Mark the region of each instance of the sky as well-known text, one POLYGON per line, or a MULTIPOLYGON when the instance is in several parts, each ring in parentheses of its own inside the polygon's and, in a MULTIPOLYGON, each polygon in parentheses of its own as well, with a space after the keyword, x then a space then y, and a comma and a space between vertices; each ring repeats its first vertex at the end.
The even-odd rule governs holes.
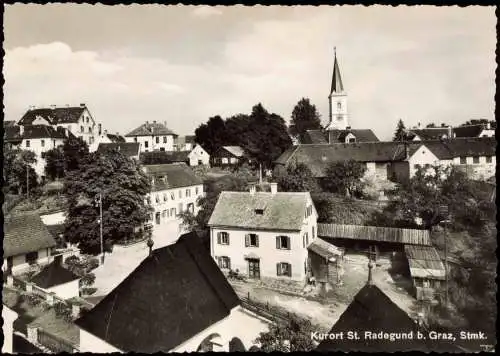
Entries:
POLYGON ((260 102, 267 110, 279 114, 288 122, 295 104, 305 96, 317 107, 325 124, 328 119, 328 97, 333 66, 333 53, 336 48, 344 87, 348 94, 348 104, 351 127, 359 129, 372 129, 381 140, 390 139, 400 118, 410 127, 433 122, 457 125, 473 118, 494 119, 496 22, 494 7, 374 6, 295 6, 291 7, 269 6, 200 6, 49 4, 16 4, 4 6, 4 111, 6 120, 19 120, 32 104, 38 107, 87 104, 92 115, 107 131, 125 134, 146 121, 164 122, 179 135, 192 134, 199 125, 215 115, 226 117, 240 113, 250 113, 252 106, 260 102))

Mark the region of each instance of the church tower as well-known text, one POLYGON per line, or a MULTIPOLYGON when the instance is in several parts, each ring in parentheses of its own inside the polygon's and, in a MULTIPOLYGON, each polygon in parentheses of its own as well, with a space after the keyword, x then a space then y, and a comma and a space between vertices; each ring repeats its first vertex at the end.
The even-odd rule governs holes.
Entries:
POLYGON ((325 130, 344 130, 351 125, 349 125, 349 121, 347 107, 347 94, 344 90, 336 54, 336 50, 334 47, 334 63, 331 87, 330 93, 328 97, 329 101, 329 122, 325 130))

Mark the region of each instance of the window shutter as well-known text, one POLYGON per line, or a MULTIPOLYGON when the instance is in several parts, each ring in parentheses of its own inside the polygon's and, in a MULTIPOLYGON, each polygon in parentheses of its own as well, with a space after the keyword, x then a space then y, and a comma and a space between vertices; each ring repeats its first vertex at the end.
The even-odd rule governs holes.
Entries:
POLYGON ((220 244, 221 244, 221 232, 218 232, 217 235, 217 243, 220 244))
POLYGON ((248 247, 250 244, 249 239, 250 241, 250 237, 249 234, 246 234, 245 237, 245 247, 248 247))
POLYGON ((291 248, 290 237, 288 236, 286 237, 287 241, 287 249, 290 250, 291 248))
POLYGON ((276 236, 276 248, 279 249, 280 249, 280 236, 276 236))
POLYGON ((259 247, 259 237, 260 236, 256 235, 256 247, 259 247))
POLYGON ((231 269, 231 261, 229 257, 227 257, 227 268, 230 269, 231 269))
POLYGON ((280 276, 281 274, 280 263, 278 263, 276 264, 277 270, 277 276, 280 276))
POLYGON ((228 233, 226 233, 227 239, 227 245, 231 244, 230 243, 230 234, 228 233))
POLYGON ((288 276, 291 277, 292 275, 292 265, 290 264, 288 264, 288 276))

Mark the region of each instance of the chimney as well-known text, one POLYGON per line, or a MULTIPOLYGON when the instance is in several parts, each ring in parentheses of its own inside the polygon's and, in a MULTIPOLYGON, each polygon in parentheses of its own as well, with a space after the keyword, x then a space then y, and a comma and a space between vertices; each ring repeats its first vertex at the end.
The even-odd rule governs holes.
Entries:
POLYGON ((84 108, 85 106, 86 108, 86 104, 84 103, 80 103, 80 107, 84 108))
POLYGON ((417 127, 417 129, 421 129, 421 124, 422 123, 418 122, 417 127))
POLYGON ((275 195, 278 191, 278 184, 274 182, 269 184, 271 185, 270 186, 272 195, 275 195))
POLYGON ((108 133, 107 129, 104 130, 104 135, 107 135, 108 133))
POLYGON ((351 130, 351 126, 347 126, 346 129, 347 130, 351 130))
POLYGON ((453 138, 452 134, 453 136, 453 131, 451 126, 448 126, 448 139, 452 139, 453 138))
POLYGON ((249 190, 250 194, 251 195, 255 195, 256 191, 256 185, 251 185, 249 190))
POLYGON ((373 281, 372 271, 374 266, 373 262, 370 257, 370 259, 368 265, 368 279, 367 283, 368 285, 372 285, 374 284, 373 281))
MULTIPOLYGON (((101 135, 102 133, 102 125, 100 122, 98 125, 98 135, 101 135)), ((106 130, 105 131, 106 133, 106 130)))

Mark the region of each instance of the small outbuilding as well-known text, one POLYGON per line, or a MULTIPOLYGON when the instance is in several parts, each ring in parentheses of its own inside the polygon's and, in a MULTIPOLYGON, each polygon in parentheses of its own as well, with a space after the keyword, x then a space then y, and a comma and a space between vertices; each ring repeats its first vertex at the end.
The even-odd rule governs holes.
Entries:
POLYGON ((333 245, 317 237, 308 247, 309 262, 311 275, 318 284, 328 290, 333 286, 341 284, 342 280, 344 251, 333 245))
POLYGON ((47 292, 52 292, 62 299, 68 299, 79 296, 79 277, 71 271, 63 267, 60 261, 62 258, 56 260, 43 268, 40 272, 36 274, 31 278, 31 282, 40 288, 47 292))

